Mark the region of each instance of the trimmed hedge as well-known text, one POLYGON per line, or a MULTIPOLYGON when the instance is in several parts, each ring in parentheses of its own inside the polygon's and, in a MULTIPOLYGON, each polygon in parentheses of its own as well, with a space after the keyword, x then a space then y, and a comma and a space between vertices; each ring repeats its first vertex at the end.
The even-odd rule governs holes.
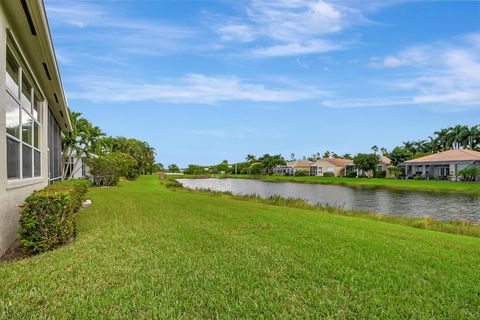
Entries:
POLYGON ((24 251, 31 253, 38 253, 47 251, 69 240, 75 234, 76 220, 76 212, 80 209, 91 182, 84 180, 70 180, 55 183, 46 187, 40 191, 36 191, 25 200, 25 204, 21 207, 20 227, 19 234, 20 238, 20 242, 24 251))

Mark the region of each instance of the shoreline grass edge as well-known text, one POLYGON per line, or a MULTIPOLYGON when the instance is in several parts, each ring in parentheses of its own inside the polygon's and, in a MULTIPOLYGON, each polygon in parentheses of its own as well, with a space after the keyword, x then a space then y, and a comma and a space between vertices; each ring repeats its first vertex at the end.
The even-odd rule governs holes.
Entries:
POLYGON ((462 182, 415 180, 381 179, 377 179, 334 177, 313 177, 309 176, 303 177, 279 176, 244 175, 224 174, 215 174, 213 175, 193 175, 171 176, 168 178, 173 179, 183 178, 188 179, 203 179, 207 178, 228 179, 249 179, 275 183, 284 183, 288 182, 295 183, 344 186, 347 187, 357 187, 371 189, 384 189, 402 191, 414 191, 444 193, 460 193, 473 196, 480 195, 480 183, 470 183, 462 182))
POLYGON ((185 187, 179 182, 173 179, 160 180, 164 186, 173 191, 177 191, 202 194, 217 197, 221 197, 241 201, 247 201, 270 205, 301 209, 324 213, 333 214, 370 220, 405 226, 420 229, 466 236, 480 238, 480 226, 476 224, 463 220, 456 220, 442 221, 427 215, 418 218, 401 216, 387 215, 380 213, 375 213, 341 209, 343 208, 328 207, 320 205, 312 205, 302 199, 294 198, 285 198, 274 196, 267 198, 263 198, 256 195, 235 195, 230 192, 226 192, 214 191, 206 189, 190 189, 185 187))

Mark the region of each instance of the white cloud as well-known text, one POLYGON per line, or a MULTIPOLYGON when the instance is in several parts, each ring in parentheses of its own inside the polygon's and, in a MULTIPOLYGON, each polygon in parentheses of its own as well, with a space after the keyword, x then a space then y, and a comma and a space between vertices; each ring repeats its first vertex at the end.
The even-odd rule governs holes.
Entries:
POLYGON ((390 68, 394 68, 402 66, 414 66, 423 64, 429 62, 427 61, 431 58, 431 54, 429 48, 423 47, 413 47, 401 52, 397 55, 391 55, 384 58, 373 57, 369 66, 371 67, 384 68, 382 67, 390 68))
POLYGON ((255 49, 251 52, 255 55, 267 57, 299 55, 306 54, 327 52, 340 49, 342 47, 339 45, 328 41, 322 40, 315 40, 304 43, 290 43, 261 48, 255 49))
MULTIPOLYGON (((59 27, 55 36, 66 41, 71 41, 71 47, 80 44, 94 47, 107 45, 112 52, 118 52, 145 55, 162 55, 173 52, 186 51, 196 45, 197 31, 181 26, 145 20, 134 19, 119 12, 112 14, 105 6, 88 2, 72 2, 49 0, 46 4, 47 12, 51 25, 59 27), (75 37, 67 36, 67 32, 71 35, 71 30, 65 28, 65 26, 79 29, 75 37)), ((202 47, 208 47, 203 42, 202 47)))
POLYGON ((255 32, 253 28, 249 25, 232 21, 218 26, 216 31, 221 34, 222 40, 229 41, 238 40, 242 42, 249 42, 255 40, 255 32))
POLYGON ((307 100, 316 98, 323 93, 318 89, 306 86, 300 86, 295 85, 269 88, 262 84, 246 82, 236 77, 215 77, 198 74, 190 74, 177 79, 165 79, 157 83, 133 83, 127 80, 123 81, 106 78, 96 78, 82 77, 77 79, 73 85, 76 89, 70 90, 69 99, 83 99, 98 102, 120 102, 153 101, 169 103, 177 103, 210 104, 219 102, 234 101, 267 102, 289 102, 307 100))
POLYGON ((475 33, 446 41, 433 43, 429 45, 415 46, 402 51, 397 54, 388 56, 384 58, 373 58, 369 66, 377 68, 388 68, 396 71, 396 80, 391 81, 391 87, 400 90, 408 90, 412 92, 409 104, 434 104, 443 109, 449 106, 458 111, 458 107, 473 108, 480 108, 480 33, 475 33), (409 67, 407 75, 405 75, 405 67, 409 67))
POLYGON ((338 2, 318 0, 280 0, 276 1, 264 0, 250 0, 245 9, 245 16, 243 20, 237 18, 233 24, 230 20, 219 25, 214 23, 215 32, 220 33, 222 40, 248 42, 268 39, 272 44, 254 48, 250 53, 260 56, 278 56, 301 55, 326 52, 340 49, 342 45, 339 40, 334 41, 325 37, 332 34, 337 34, 350 25, 368 22, 361 12, 352 6, 347 6, 338 2))
POLYGON ((384 98, 357 98, 347 99, 325 100, 322 103, 323 105, 332 108, 337 108, 341 109, 346 108, 356 108, 375 107, 373 108, 382 107, 398 106, 405 105, 409 105, 413 103, 412 97, 386 97, 384 98))

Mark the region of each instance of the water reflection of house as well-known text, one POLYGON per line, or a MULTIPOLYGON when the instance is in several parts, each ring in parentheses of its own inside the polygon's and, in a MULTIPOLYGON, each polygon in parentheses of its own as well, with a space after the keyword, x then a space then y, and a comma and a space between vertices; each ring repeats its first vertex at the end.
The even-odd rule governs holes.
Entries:
POLYGON ((347 172, 347 166, 352 164, 352 160, 345 159, 331 158, 325 158, 323 159, 319 159, 314 162, 310 165, 309 174, 312 176, 336 176, 334 177, 344 176, 347 172))
POLYGON ((474 165, 480 165, 480 152, 470 150, 456 149, 446 151, 434 154, 415 159, 409 160, 398 165, 404 170, 406 177, 421 176, 425 178, 437 178, 446 180, 449 177, 455 178, 461 170, 474 165))

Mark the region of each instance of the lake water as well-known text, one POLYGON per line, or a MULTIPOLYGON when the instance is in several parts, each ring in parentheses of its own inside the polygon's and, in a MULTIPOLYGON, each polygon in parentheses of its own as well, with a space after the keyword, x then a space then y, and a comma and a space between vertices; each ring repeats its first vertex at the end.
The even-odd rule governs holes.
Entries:
POLYGON ((357 187, 350 187, 330 185, 308 184, 285 182, 278 183, 244 179, 177 179, 184 187, 192 189, 205 189, 224 192, 229 191, 236 195, 257 195, 264 198, 272 196, 278 196, 286 198, 297 198, 305 200, 312 204, 320 204, 324 206, 337 207, 349 210, 367 211, 374 213, 383 213, 389 215, 403 215, 411 217, 416 217, 428 215, 443 220, 453 220, 460 219, 480 223, 480 196, 467 195, 455 193, 443 193, 412 191, 402 191, 386 189, 376 189, 357 187))

